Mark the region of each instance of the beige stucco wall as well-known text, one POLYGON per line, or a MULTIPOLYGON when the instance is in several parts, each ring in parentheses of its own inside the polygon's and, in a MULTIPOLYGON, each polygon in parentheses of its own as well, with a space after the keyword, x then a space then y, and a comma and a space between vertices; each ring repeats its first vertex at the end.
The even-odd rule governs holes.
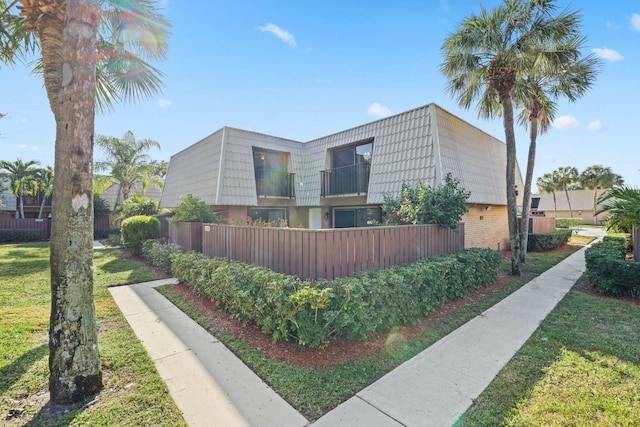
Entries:
POLYGON ((469 212, 463 216, 462 220, 465 224, 465 248, 479 247, 499 250, 503 250, 509 248, 509 237, 507 215, 507 207, 494 205, 475 205, 470 207, 469 212), (490 209, 485 208, 490 207, 490 209))

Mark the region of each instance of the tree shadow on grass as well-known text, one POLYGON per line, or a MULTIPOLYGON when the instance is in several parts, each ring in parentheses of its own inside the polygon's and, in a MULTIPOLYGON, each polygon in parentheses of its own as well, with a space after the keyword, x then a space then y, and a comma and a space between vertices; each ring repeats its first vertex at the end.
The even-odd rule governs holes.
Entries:
POLYGON ((46 356, 48 353, 48 344, 43 344, 26 352, 9 364, 0 368, 0 394, 4 393, 26 373, 32 364, 46 356))

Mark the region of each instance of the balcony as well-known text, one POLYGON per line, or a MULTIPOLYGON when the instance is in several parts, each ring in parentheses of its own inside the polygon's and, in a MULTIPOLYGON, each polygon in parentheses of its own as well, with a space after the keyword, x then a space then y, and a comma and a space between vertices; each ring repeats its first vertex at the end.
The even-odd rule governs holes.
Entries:
POLYGON ((279 172, 257 169, 255 173, 257 193, 258 197, 274 197, 295 198, 295 173, 279 172))
POLYGON ((321 197, 337 195, 358 194, 367 194, 368 190, 370 170, 370 164, 368 162, 321 171, 321 197))

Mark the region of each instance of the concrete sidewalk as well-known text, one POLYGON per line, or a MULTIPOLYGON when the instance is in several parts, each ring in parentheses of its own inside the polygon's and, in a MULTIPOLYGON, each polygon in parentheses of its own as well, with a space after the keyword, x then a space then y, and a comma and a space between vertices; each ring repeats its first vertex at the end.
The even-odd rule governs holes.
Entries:
MULTIPOLYGON (((542 321, 570 289, 585 269, 583 248, 480 315, 437 342, 313 423, 314 427, 337 426, 362 427, 435 426, 452 426, 537 328, 542 321)), ((156 365, 186 421, 192 426, 304 426, 310 423, 271 389, 222 344, 152 288, 173 281, 168 280, 110 288, 113 297, 156 365)))

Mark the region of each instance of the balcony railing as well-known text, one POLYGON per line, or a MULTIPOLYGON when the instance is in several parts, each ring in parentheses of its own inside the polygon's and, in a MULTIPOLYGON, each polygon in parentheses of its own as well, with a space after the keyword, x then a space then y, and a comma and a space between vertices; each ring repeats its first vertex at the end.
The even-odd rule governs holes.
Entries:
POLYGON ((256 170, 255 172, 257 193, 258 196, 273 197, 282 197, 295 198, 295 173, 277 172, 262 170, 256 170))
POLYGON ((368 192, 370 165, 368 162, 354 165, 321 171, 321 197, 334 195, 357 194, 359 195, 368 192))

